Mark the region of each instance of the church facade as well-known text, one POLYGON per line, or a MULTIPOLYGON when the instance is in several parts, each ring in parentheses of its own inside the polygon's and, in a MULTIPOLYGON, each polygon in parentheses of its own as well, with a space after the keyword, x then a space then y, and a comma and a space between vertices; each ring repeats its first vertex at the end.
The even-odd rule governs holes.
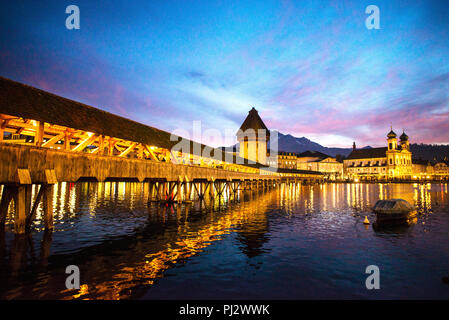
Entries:
POLYGON ((387 136, 387 147, 361 149, 357 149, 354 143, 353 150, 350 154, 344 161, 344 169, 345 175, 348 179, 356 181, 385 180, 407 180, 412 178, 413 174, 412 154, 410 150, 409 138, 404 131, 398 140, 396 133, 391 129, 387 136))

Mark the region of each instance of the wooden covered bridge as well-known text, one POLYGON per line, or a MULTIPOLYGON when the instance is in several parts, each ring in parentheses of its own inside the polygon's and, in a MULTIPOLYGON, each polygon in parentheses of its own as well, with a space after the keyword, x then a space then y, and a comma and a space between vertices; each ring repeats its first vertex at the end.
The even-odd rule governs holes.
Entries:
POLYGON ((233 154, 173 135, 169 133, 39 89, 0 77, 0 183, 3 187, 0 209, 0 226, 4 224, 10 202, 14 199, 15 232, 23 233, 34 217, 39 202, 43 201, 45 228, 52 228, 52 206, 51 195, 52 185, 59 182, 75 182, 85 180, 105 181, 112 180, 138 181, 151 183, 152 196, 156 199, 169 199, 175 201, 190 201, 193 192, 201 199, 205 192, 218 196, 226 189, 235 191, 243 187, 269 187, 286 180, 322 180, 322 175, 318 172, 294 170, 288 173, 250 161, 233 154), (31 199, 31 184, 41 184, 35 199, 31 199), (183 147, 179 149, 180 141, 183 147))

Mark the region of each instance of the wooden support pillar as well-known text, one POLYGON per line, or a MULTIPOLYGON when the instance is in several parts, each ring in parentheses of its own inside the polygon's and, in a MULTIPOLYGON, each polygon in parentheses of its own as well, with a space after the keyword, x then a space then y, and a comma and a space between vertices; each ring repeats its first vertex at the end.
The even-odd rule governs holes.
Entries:
POLYGON ((170 196, 171 188, 171 181, 170 183, 169 181, 164 183, 164 200, 169 200, 170 196))
POLYGON ((171 201, 173 200, 174 190, 175 183, 170 181, 168 182, 167 183, 168 190, 166 192, 166 200, 171 201))
POLYGON ((37 131, 35 137, 35 145, 40 147, 42 145, 43 141, 44 131, 44 127, 45 123, 41 121, 38 121, 38 126, 37 131))
POLYGON ((215 186, 214 186, 218 195, 221 196, 223 195, 224 189, 224 185, 222 181, 217 181, 219 182, 214 182, 215 186))
POLYGON ((153 183, 154 182, 150 181, 148 183, 148 193, 147 202, 150 202, 148 201, 152 200, 153 188, 153 183))
POLYGON ((64 136, 64 147, 65 151, 69 151, 71 150, 70 143, 71 137, 71 133, 69 131, 65 131, 64 136))
POLYGON ((31 210, 32 194, 32 186, 31 184, 29 185, 25 185, 25 211, 27 215, 29 214, 31 210))
POLYGON ((8 122, 8 120, 0 120, 0 142, 3 142, 4 136, 4 129, 5 129, 8 122))
POLYGON ((209 183, 209 194, 211 198, 214 198, 215 196, 215 184, 214 186, 215 182, 214 180, 213 177, 209 183))
POLYGON ((192 180, 191 186, 193 187, 192 190, 193 193, 192 200, 195 198, 195 190, 198 196, 199 192, 197 188, 196 183, 193 181, 192 180))
POLYGON ((45 230, 53 230, 53 190, 54 186, 57 182, 55 171, 52 169, 45 169, 45 175, 47 184, 43 185, 43 193, 42 198, 43 204, 43 211, 45 230))
POLYGON ((174 200, 176 184, 176 180, 175 182, 169 182, 168 199, 169 200, 174 200))
POLYGON ((41 185, 39 190, 37 194, 32 207, 30 211, 27 211, 26 225, 26 229, 29 229, 33 220, 34 220, 36 214, 37 208, 40 202, 41 201, 45 186, 43 185, 41 185))
POLYGON ((157 193, 158 189, 157 182, 150 181, 149 199, 150 200, 157 200, 157 193))
POLYGON ((98 150, 99 148, 98 155, 99 155, 103 156, 104 154, 104 137, 105 136, 101 135, 99 137, 99 143, 98 150))
POLYGON ((156 193, 156 200, 161 200, 162 198, 162 185, 160 181, 157 182, 156 193))
POLYGON ((227 190, 227 183, 225 182, 220 182, 220 185, 221 195, 226 194, 227 190))
POLYGON ((178 178, 177 183, 177 189, 176 191, 177 199, 176 199, 178 203, 183 201, 182 196, 182 179, 180 178, 178 178))
POLYGON ((115 142, 114 140, 110 138, 109 140, 108 153, 109 156, 113 156, 113 154, 115 142))
POLYGON ((201 180, 199 183, 199 189, 197 190, 199 198, 202 199, 203 199, 204 195, 204 184, 201 180))
POLYGON ((167 199, 167 182, 162 182, 162 199, 165 200, 167 199))
POLYGON ((53 228, 53 185, 49 184, 42 187, 46 188, 44 189, 43 198, 43 211, 45 229, 48 230, 52 230, 53 228))
POLYGON ((16 234, 25 234, 26 219, 25 194, 25 185, 19 185, 14 193, 14 203, 15 207, 14 218, 14 230, 16 234))
POLYGON ((188 203, 192 202, 193 199, 191 198, 192 188, 192 182, 189 182, 189 181, 186 175, 184 181, 184 201, 184 202, 188 203))
POLYGON ((190 182, 189 181, 187 190, 188 194, 189 200, 193 201, 194 200, 192 196, 193 188, 193 182, 190 182))
POLYGON ((159 188, 158 189, 158 198, 159 200, 163 200, 165 197, 165 182, 161 181, 159 181, 158 184, 159 188))
POLYGON ((207 186, 208 188, 207 182, 201 182, 201 189, 200 187, 202 196, 204 198, 205 195, 207 191, 207 186))

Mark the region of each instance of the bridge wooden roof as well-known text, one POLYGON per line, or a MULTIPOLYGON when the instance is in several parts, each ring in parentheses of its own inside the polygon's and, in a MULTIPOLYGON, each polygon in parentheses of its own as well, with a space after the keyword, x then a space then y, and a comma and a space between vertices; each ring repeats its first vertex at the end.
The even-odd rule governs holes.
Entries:
POLYGON ((378 147, 380 148, 375 148, 357 149, 352 151, 346 159, 348 160, 353 159, 358 159, 377 158, 381 158, 386 157, 386 151, 389 149, 386 147, 378 147))
MULTIPOLYGON (((0 77, 0 112, 9 115, 46 122, 71 128, 145 144, 167 149, 169 150, 180 141, 180 137, 174 141, 170 141, 171 133, 101 110, 85 104, 52 94, 43 90, 2 77, 0 77)), ((203 151, 206 147, 212 149, 211 155, 218 159, 225 159, 224 151, 188 140, 193 154, 197 150, 203 151)), ((233 163, 237 163, 252 167, 263 167, 258 163, 249 165, 247 159, 243 159, 233 154, 233 163)))
POLYGON ((257 110, 253 107, 249 112, 248 115, 244 121, 240 128, 240 130, 244 131, 248 129, 256 129, 254 130, 263 129, 268 130, 268 129, 258 114, 257 110))

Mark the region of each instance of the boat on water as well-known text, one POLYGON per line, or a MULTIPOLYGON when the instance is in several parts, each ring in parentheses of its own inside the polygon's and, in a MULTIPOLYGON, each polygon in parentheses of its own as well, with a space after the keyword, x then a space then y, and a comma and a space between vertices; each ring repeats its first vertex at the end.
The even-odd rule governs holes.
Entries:
POLYGON ((405 200, 403 199, 392 199, 388 200, 378 200, 372 210, 376 213, 376 225, 381 226, 398 225, 409 224, 416 220, 417 214, 415 207, 405 200))

